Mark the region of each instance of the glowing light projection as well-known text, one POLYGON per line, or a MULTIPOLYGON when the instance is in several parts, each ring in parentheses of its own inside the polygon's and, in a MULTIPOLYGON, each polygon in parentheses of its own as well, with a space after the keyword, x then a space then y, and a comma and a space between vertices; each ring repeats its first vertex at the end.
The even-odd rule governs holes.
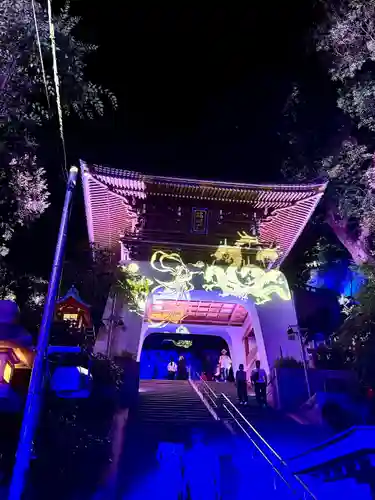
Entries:
POLYGON ((176 347, 183 348, 187 349, 191 347, 193 343, 191 340, 172 340, 172 342, 176 347))
POLYGON ((197 271, 191 270, 182 260, 181 256, 176 253, 167 253, 158 249, 152 256, 150 262, 151 267, 157 272, 166 274, 167 281, 154 278, 157 284, 150 293, 155 294, 162 292, 164 296, 170 296, 175 302, 175 306, 172 311, 166 313, 161 311, 160 316, 160 322, 151 324, 156 328, 160 328, 165 326, 169 323, 181 323, 186 315, 186 308, 184 302, 190 301, 190 293, 194 288, 192 281, 194 275, 201 274, 203 263, 197 263, 194 267, 198 269, 197 271))
POLYGON ((186 326, 182 325, 181 325, 176 328, 176 333, 179 334, 190 334, 190 332, 186 326))
POLYGON ((256 261, 261 263, 264 267, 268 264, 276 261, 279 255, 278 248, 261 248, 260 243, 257 237, 250 235, 243 231, 238 233, 239 238, 233 246, 225 244, 219 246, 213 255, 214 261, 213 265, 208 265, 205 270, 204 275, 204 283, 203 288, 208 291, 219 290, 222 296, 234 296, 244 300, 252 297, 256 304, 262 304, 272 299, 272 295, 276 294, 284 300, 290 300, 291 298, 289 287, 285 277, 279 270, 266 270, 254 265, 245 264, 243 256, 242 248, 246 247, 249 249, 256 247, 256 261), (220 265, 215 265, 217 261, 227 263, 227 267, 220 265))
POLYGON ((122 266, 121 269, 123 275, 122 279, 118 280, 118 285, 124 294, 130 311, 136 312, 138 315, 143 316, 145 309, 147 299, 151 290, 151 285, 153 284, 153 280, 141 275, 138 264, 131 261, 127 266, 122 266))
POLYGON ((227 267, 226 269, 220 266, 213 265, 207 267, 204 276, 205 283, 202 287, 208 291, 219 290, 222 297, 233 296, 245 300, 251 297, 257 305, 262 304, 271 300, 273 294, 277 294, 282 300, 290 300, 291 296, 288 284, 284 275, 279 270, 271 270, 267 271, 256 266, 244 266, 239 269, 233 265, 227 267))
MULTIPOLYGON (((161 291, 172 296, 176 301, 176 309, 182 313, 177 316, 180 322, 184 319, 183 306, 180 301, 190 300, 190 293, 194 288, 192 281, 195 274, 203 274, 204 280, 203 289, 207 291, 219 290, 221 296, 233 296, 245 300, 251 297, 256 304, 262 304, 271 300, 274 293, 284 300, 291 300, 289 287, 285 276, 278 270, 266 270, 254 265, 243 265, 243 259, 240 244, 233 246, 225 244, 219 246, 213 255, 214 261, 224 262, 227 266, 213 264, 208 266, 200 262, 188 265, 184 264, 180 255, 175 253, 170 254, 160 251, 155 252, 151 260, 151 266, 157 271, 169 273, 170 277, 169 281, 154 280, 159 284, 152 291, 161 291), (198 268, 198 271, 192 271, 190 267, 198 268), (172 267, 173 262, 178 264, 172 267)), ((272 251, 273 256, 277 253, 277 249, 264 249, 272 251)), ((163 317, 162 321, 167 321, 167 317, 163 317)), ((175 323, 177 318, 171 318, 175 323)))
POLYGON ((279 256, 279 252, 278 248, 263 248, 265 249, 258 250, 256 254, 256 261, 260 263, 265 267, 268 263, 272 263, 276 261, 277 260, 279 256))
POLYGON ((179 253, 170 253, 160 250, 155 251, 150 260, 150 265, 153 272, 152 279, 143 275, 137 263, 132 262, 122 268, 125 275, 123 280, 118 282, 124 291, 130 309, 143 317, 149 296, 152 301, 152 321, 149 317, 150 324, 156 328, 161 328, 169 324, 181 325, 187 314, 187 305, 191 298, 190 293, 195 289, 194 276, 201 275, 203 279, 203 284, 200 288, 207 291, 218 291, 220 296, 224 297, 233 296, 245 301, 250 298, 258 305, 272 300, 273 295, 277 295, 283 300, 290 300, 291 296, 286 277, 277 269, 267 269, 245 262, 243 251, 244 247, 256 250, 256 261, 266 265, 277 260, 278 256, 278 248, 261 248, 257 237, 241 232, 238 239, 234 245, 220 244, 212 255, 213 263, 207 264, 201 261, 186 264, 179 253), (173 301, 172 305, 165 309, 164 300, 173 301))
MULTIPOLYGON (((190 297, 189 292, 195 288, 192 282, 193 276, 199 274, 203 271, 192 271, 182 260, 181 256, 176 253, 167 253, 158 249, 152 256, 150 262, 151 266, 155 271, 171 275, 169 281, 163 281, 155 278, 155 281, 158 285, 152 289, 153 293, 161 291, 165 294, 169 294, 178 300, 189 300, 190 297)), ((199 268, 205 265, 202 263, 198 263, 194 266, 199 268)))

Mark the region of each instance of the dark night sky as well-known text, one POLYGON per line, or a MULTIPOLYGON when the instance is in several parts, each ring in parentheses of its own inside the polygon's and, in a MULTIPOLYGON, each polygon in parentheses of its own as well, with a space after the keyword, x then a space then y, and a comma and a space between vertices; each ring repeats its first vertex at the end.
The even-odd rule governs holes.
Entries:
MULTIPOLYGON (((293 81, 303 79, 316 89, 325 84, 316 60, 307 54, 306 38, 313 22, 312 0, 292 0, 254 3, 250 6, 240 7, 241 2, 232 2, 230 7, 208 2, 205 8, 202 2, 100 2, 96 0, 72 0, 72 13, 83 17, 77 34, 85 40, 100 45, 97 54, 89 59, 88 77, 112 90, 118 96, 119 108, 116 113, 109 111, 103 119, 81 123, 71 118, 65 122, 67 150, 72 163, 81 157, 91 161, 152 173, 255 182, 276 181, 280 179, 279 169, 285 154, 278 133, 281 127, 282 109, 293 81)), ((29 255, 38 271, 49 269, 63 193, 60 170, 57 164, 55 171, 48 166, 53 204, 41 221, 34 226, 32 235, 24 233, 18 238, 29 246, 29 255)), ((71 247, 86 238, 81 199, 81 190, 77 193, 71 228, 71 247)), ((55 155, 52 162, 61 163, 61 155, 55 155)))
POLYGON ((73 126, 67 140, 71 152, 93 160, 156 173, 260 181, 272 180, 280 165, 280 147, 277 130, 281 109, 290 90, 291 80, 309 72, 304 36, 311 23, 311 9, 308 2, 290 1, 265 3, 263 7, 184 7, 184 3, 160 2, 156 7, 142 7, 142 2, 114 2, 104 9, 103 3, 81 0, 72 3, 73 10, 84 17, 80 29, 83 37, 100 45, 99 51, 90 62, 89 73, 91 77, 112 89, 118 97, 120 106, 118 112, 92 124, 87 124, 84 136, 80 133, 78 142, 73 126))

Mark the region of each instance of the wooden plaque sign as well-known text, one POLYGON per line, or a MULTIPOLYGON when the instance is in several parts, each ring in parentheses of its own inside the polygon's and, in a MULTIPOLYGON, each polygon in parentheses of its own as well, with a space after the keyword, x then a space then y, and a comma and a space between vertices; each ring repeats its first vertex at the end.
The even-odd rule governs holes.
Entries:
POLYGON ((192 232, 198 234, 206 234, 207 232, 208 220, 208 210, 206 209, 193 208, 192 211, 192 232))

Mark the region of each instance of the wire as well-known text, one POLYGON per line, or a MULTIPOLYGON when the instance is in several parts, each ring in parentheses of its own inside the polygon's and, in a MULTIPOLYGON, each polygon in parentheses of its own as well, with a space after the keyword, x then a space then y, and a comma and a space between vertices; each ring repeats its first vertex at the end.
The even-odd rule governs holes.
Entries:
POLYGON ((58 72, 56 52, 55 32, 53 23, 52 18, 52 13, 51 0, 47 0, 48 10, 49 32, 50 36, 51 46, 53 61, 53 68, 54 80, 56 96, 56 100, 58 115, 59 122, 60 136, 62 144, 64 159, 64 168, 66 179, 68 179, 67 157, 66 152, 64 133, 62 112, 60 94, 60 89, 58 72))
POLYGON ((33 13, 35 29, 36 33, 36 37, 39 53, 41 67, 43 79, 45 90, 48 108, 49 110, 50 108, 50 102, 48 89, 46 75, 44 66, 43 57, 40 39, 38 26, 35 7, 35 3, 34 0, 31 0, 33 13))

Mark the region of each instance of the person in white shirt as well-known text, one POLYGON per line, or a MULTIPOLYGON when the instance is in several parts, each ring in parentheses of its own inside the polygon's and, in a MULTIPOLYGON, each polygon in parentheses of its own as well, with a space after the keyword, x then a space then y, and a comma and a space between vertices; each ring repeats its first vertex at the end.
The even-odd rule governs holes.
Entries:
POLYGON ((257 401, 260 406, 267 406, 267 375, 264 369, 260 368, 260 362, 258 359, 256 362, 256 368, 252 370, 251 377, 251 381, 254 388, 257 401))
POLYGON ((229 371, 232 365, 232 362, 230 357, 225 349, 221 350, 221 355, 219 359, 220 370, 221 376, 221 380, 225 382, 228 380, 229 375, 229 371))
POLYGON ((170 380, 174 380, 177 370, 177 365, 172 358, 167 367, 168 375, 168 379, 170 380))

